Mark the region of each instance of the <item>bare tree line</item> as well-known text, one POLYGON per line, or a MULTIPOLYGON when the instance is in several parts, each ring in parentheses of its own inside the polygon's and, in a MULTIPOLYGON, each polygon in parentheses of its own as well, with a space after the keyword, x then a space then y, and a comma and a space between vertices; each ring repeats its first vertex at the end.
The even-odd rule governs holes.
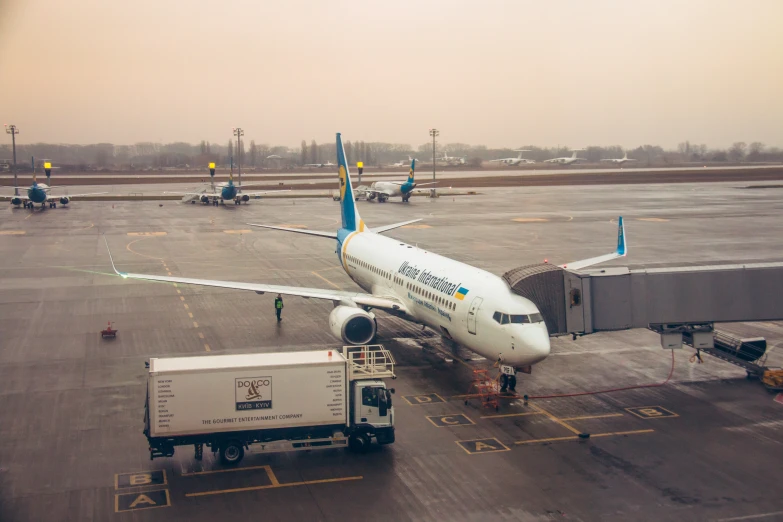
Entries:
MULTIPOLYGON (((336 161, 334 144, 303 140, 298 149, 243 140, 240 149, 232 139, 224 145, 203 141, 195 145, 183 142, 167 143, 141 142, 131 145, 117 145, 106 143, 78 145, 38 143, 30 144, 17 144, 17 160, 20 166, 30 165, 29 158, 47 159, 66 169, 83 170, 132 170, 202 168, 212 161, 224 167, 236 162, 240 155, 242 164, 246 168, 283 168, 336 161)), ((783 149, 767 146, 759 142, 737 142, 725 149, 683 141, 675 150, 666 150, 660 146, 648 144, 625 150, 619 146, 588 146, 578 155, 589 162, 598 162, 602 159, 622 157, 625 152, 640 165, 661 165, 700 162, 720 163, 729 162, 783 162, 783 149)), ((348 141, 345 145, 346 155, 351 163, 362 161, 367 166, 381 166, 404 160, 409 156, 431 163, 432 143, 427 141, 415 148, 410 145, 380 142, 348 141)), ((478 168, 487 160, 517 156, 513 148, 491 148, 461 143, 437 144, 437 156, 445 152, 452 156, 465 157, 467 166, 478 168)), ((568 147, 541 147, 534 145, 522 145, 515 148, 529 150, 522 156, 538 162, 551 158, 571 155, 568 147)), ((0 145, 0 163, 9 162, 12 155, 10 143, 0 145)))

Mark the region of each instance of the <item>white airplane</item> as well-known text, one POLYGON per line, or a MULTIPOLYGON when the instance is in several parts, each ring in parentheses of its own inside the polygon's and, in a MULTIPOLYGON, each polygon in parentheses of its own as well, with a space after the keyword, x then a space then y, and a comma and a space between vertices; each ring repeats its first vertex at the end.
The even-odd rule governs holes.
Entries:
POLYGON ((522 152, 529 152, 529 150, 513 150, 519 153, 516 158, 510 158, 498 159, 490 160, 490 163, 496 162, 511 166, 515 166, 521 164, 533 164, 536 162, 533 160, 522 158, 522 152))
POLYGON ((387 201, 389 197, 401 197, 403 202, 408 202, 414 188, 420 186, 436 184, 438 182, 416 183, 414 179, 415 166, 416 160, 411 158, 409 175, 406 181, 379 181, 375 182, 368 188, 358 188, 357 193, 361 192, 368 200, 372 200, 377 197, 379 203, 383 203, 387 201))
MULTIPOLYGON (((166 194, 197 196, 202 203, 216 206, 223 204, 227 201, 233 201, 235 205, 239 205, 243 202, 247 203, 252 197, 275 192, 283 192, 290 189, 279 190, 248 192, 243 192, 241 187, 234 184, 233 173, 231 173, 228 182, 222 182, 215 185, 214 180, 214 176, 211 184, 212 192, 163 192, 166 194)), ((195 199, 190 202, 195 204, 195 199)), ((253 185, 245 185, 246 187, 253 185)))
POLYGON ((320 163, 306 164, 302 166, 307 167, 320 168, 329 167, 333 167, 337 166, 336 164, 329 162, 325 162, 327 163, 320 163))
POLYGON ((604 162, 608 162, 616 164, 621 165, 627 162, 629 162, 638 161, 627 157, 627 152, 624 152, 624 154, 623 158, 606 159, 602 159, 599 161, 604 162))
POLYGON ((584 158, 577 158, 577 152, 584 149, 575 149, 571 157, 563 157, 550 159, 545 161, 545 163, 556 163, 560 164, 569 165, 578 161, 584 161, 584 158))
MULTIPOLYGON (((405 167, 407 164, 405 160, 401 160, 388 166, 392 167, 405 167)), ((415 160, 410 156, 408 156, 408 158, 407 162, 412 162, 415 160)))
MULTIPOLYGON (((370 229, 361 218, 356 205, 340 133, 337 140, 342 224, 336 232, 295 229, 269 225, 249 224, 253 226, 326 238, 336 242, 338 261, 345 272, 363 291, 311 288, 260 283, 236 282, 119 272, 108 251, 114 272, 125 278, 235 289, 253 292, 290 295, 332 301, 334 307, 329 316, 329 328, 333 334, 347 344, 362 345, 370 343, 376 335, 377 323, 372 310, 376 309, 415 323, 425 325, 441 335, 449 346, 460 345, 501 365, 501 385, 514 390, 517 370, 530 371, 530 366, 545 359, 550 353, 549 335, 541 313, 533 302, 514 293, 504 279, 486 271, 382 235, 386 232, 420 220, 416 219, 370 229)), ((578 269, 627 255, 623 221, 620 217, 617 250, 610 254, 569 264, 568 269, 578 269)))
POLYGON ((442 158, 437 158, 444 162, 448 165, 462 165, 466 163, 466 157, 459 157, 449 156, 444 150, 444 154, 442 158))
MULTIPOLYGON (((0 195, 0 199, 5 200, 10 200, 11 204, 16 206, 23 205, 24 208, 34 209, 35 204, 40 204, 42 211, 46 209, 48 203, 48 208, 56 208, 57 202, 63 205, 68 205, 73 197, 79 197, 106 194, 106 192, 77 194, 69 195, 54 196, 50 193, 51 189, 57 187, 52 187, 45 183, 38 183, 35 172, 33 175, 33 183, 27 190, 27 195, 19 195, 19 188, 15 187, 15 195, 0 195)), ((51 166, 47 170, 47 181, 50 181, 50 174, 51 166)))

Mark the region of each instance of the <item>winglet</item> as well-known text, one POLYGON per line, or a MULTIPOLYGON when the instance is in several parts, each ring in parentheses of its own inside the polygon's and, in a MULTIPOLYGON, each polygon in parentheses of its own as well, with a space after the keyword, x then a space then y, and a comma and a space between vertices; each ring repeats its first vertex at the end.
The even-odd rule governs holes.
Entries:
POLYGON ((111 264, 113 269, 116 274, 124 278, 127 278, 127 274, 119 271, 117 270, 113 261, 113 258, 106 239, 105 234, 103 237, 110 259, 111 264))
POLYGON ((617 249, 616 253, 620 256, 626 256, 628 251, 627 246, 625 232, 623 217, 619 215, 618 224, 618 236, 617 249))

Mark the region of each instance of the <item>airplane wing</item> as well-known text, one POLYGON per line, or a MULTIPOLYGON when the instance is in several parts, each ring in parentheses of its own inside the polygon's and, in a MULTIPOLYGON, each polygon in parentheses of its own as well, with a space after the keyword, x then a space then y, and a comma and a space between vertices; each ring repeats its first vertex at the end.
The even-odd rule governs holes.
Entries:
POLYGON ((30 199, 25 195, 8 195, 2 194, 4 195, 0 195, 0 199, 3 200, 9 200, 17 198, 24 200, 30 199))
POLYGON ((339 290, 332 290, 313 288, 251 283, 210 280, 128 273, 118 271, 113 261, 107 240, 104 235, 104 239, 114 272, 123 278, 203 286, 251 291, 260 294, 268 293, 290 295, 302 297, 329 300, 335 302, 352 302, 358 305, 394 311, 409 312, 404 304, 394 297, 377 296, 370 294, 339 290))
POLYGON ((240 195, 254 196, 259 195, 273 193, 290 191, 290 189, 285 189, 283 190, 269 190, 265 191, 247 192, 241 192, 240 195))
POLYGON ((377 227, 372 228, 371 231, 377 233, 381 233, 401 227, 416 222, 421 221, 421 219, 416 219, 383 226, 377 227))
POLYGON ((197 192, 171 192, 167 191, 163 194, 181 195, 199 196, 203 196, 214 197, 219 195, 217 193, 197 192))
POLYGON ((436 184, 439 182, 435 181, 437 182, 418 183, 414 183, 414 188, 421 186, 432 185, 432 184, 436 184))
POLYGON ((618 234, 617 247, 615 252, 608 254, 571 263, 564 265, 560 265, 561 268, 571 270, 577 270, 618 258, 626 256, 628 252, 626 240, 624 224, 622 216, 620 216, 618 222, 618 234))
POLYGON ((97 193, 93 193, 71 194, 63 194, 57 195, 49 194, 49 197, 54 198, 66 197, 70 199, 76 197, 99 195, 108 194, 108 192, 101 192, 97 193))
POLYGON ((262 228, 298 233, 307 235, 311 235, 320 237, 324 237, 332 239, 337 239, 337 234, 334 232, 330 232, 318 231, 306 229, 302 229, 283 227, 250 223, 246 223, 247 225, 262 228))

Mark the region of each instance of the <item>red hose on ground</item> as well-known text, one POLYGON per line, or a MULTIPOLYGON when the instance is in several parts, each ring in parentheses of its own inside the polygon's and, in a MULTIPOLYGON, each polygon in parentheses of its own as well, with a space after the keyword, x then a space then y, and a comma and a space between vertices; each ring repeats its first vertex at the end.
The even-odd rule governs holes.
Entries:
POLYGON ((533 396, 528 396, 527 399, 539 399, 558 398, 591 395, 637 389, 659 387, 666 385, 672 377, 675 366, 674 349, 671 352, 671 368, 668 376, 665 381, 658 383, 631 386, 595 391, 560 394, 533 396))

